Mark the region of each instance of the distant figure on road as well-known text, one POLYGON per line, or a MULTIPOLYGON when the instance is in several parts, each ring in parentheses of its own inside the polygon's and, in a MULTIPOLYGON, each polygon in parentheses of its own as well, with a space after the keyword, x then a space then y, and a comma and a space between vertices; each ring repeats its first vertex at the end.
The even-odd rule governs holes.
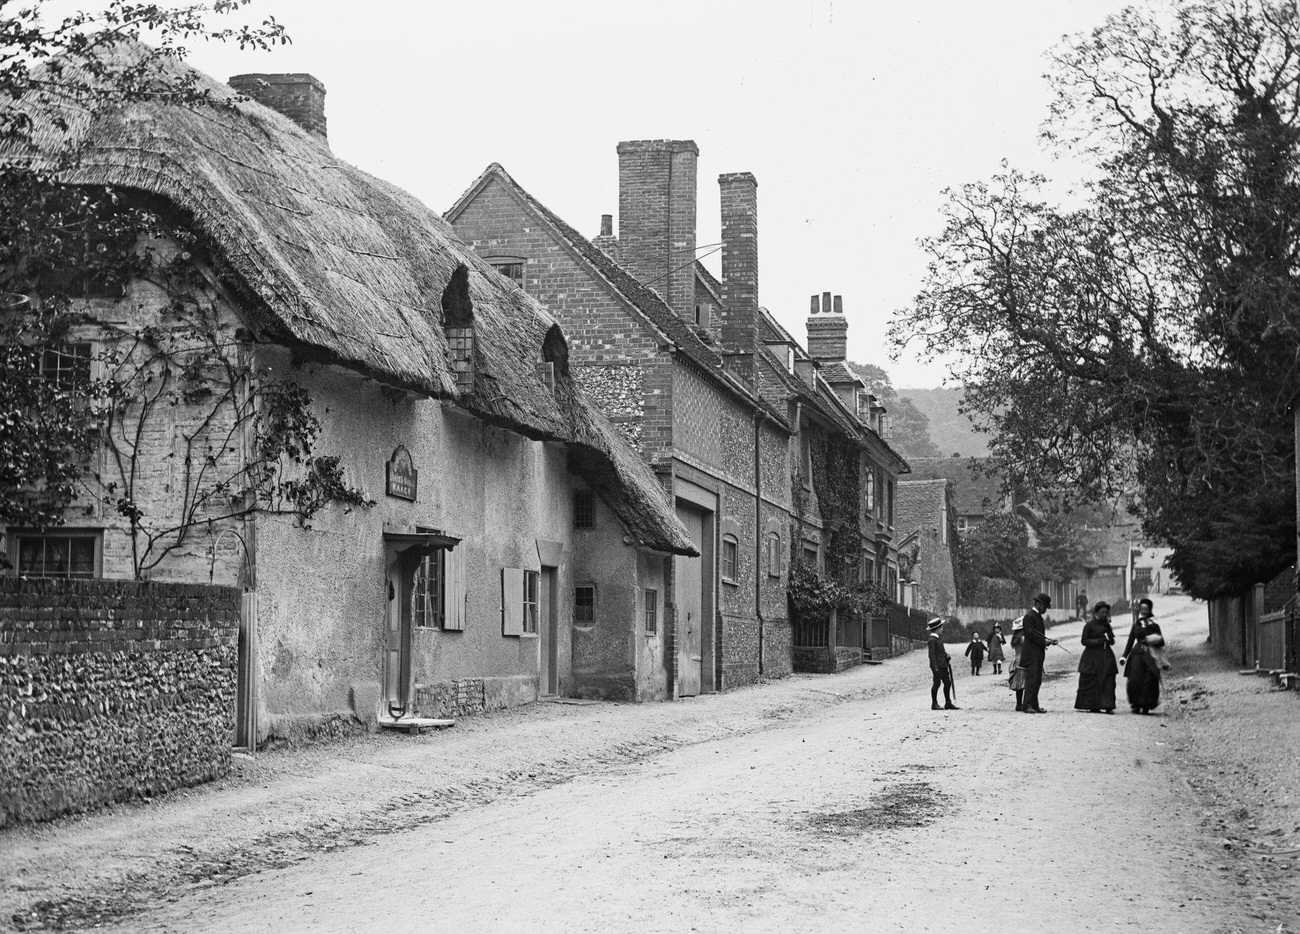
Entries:
POLYGON ((1124 665, 1127 685, 1127 694, 1131 709, 1136 713, 1146 714, 1160 705, 1161 665, 1156 653, 1164 648, 1164 640, 1159 625, 1154 622, 1152 600, 1144 597, 1139 603, 1139 617, 1133 625, 1120 663, 1124 665))
POLYGON ((1020 665, 1025 671, 1025 682, 1023 700, 1023 713, 1045 713, 1039 703, 1039 691, 1043 678, 1046 647, 1058 644, 1045 636, 1045 622, 1042 614, 1052 605, 1050 596, 1041 592, 1034 599, 1032 608, 1024 614, 1024 642, 1021 653, 1020 665))
POLYGON ((941 618, 935 617, 927 624, 929 661, 933 676, 931 692, 932 700, 932 710, 946 709, 951 710, 958 710, 951 697, 953 682, 950 659, 941 637, 943 622, 941 618), (938 703, 937 693, 942 683, 945 702, 941 709, 938 703))
POLYGON ((1076 709, 1113 714, 1116 703, 1115 692, 1118 668, 1112 648, 1115 638, 1110 620, 1110 604, 1100 600, 1094 607, 1092 617, 1083 628, 1081 642, 1085 646, 1078 664, 1079 682, 1075 704, 1076 709))
POLYGON ((1075 601, 1076 612, 1079 619, 1084 620, 1087 618, 1087 596, 1085 592, 1081 591, 1077 594, 1075 601))
POLYGON ((993 675, 1001 674, 1002 666, 1005 656, 1003 646, 1005 642, 1000 623, 995 623, 988 639, 988 659, 993 668, 993 675))
POLYGON ((986 647, 979 632, 975 632, 972 636, 971 642, 968 644, 964 654, 970 658, 972 675, 979 675, 982 665, 986 647))
POLYGON ((1025 671, 1020 664, 1024 641, 1023 628, 1023 616, 1013 621, 1012 626, 1011 645, 1013 653, 1012 669, 1008 681, 1008 686, 1016 694, 1016 705, 1015 710, 1019 712, 1024 710, 1023 701, 1025 682, 1025 671))

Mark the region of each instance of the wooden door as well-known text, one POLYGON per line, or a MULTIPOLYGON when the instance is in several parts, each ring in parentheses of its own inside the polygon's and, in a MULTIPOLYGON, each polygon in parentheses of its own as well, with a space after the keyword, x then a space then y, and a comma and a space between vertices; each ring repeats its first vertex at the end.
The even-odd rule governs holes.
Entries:
POLYGON ((410 674, 412 639, 412 590, 414 586, 415 572, 421 557, 407 552, 398 555, 390 568, 388 583, 388 602, 386 640, 385 699, 388 711, 394 717, 404 716, 410 698, 410 674))
POLYGON ((558 630, 556 608, 556 568, 543 566, 540 577, 539 610, 540 617, 538 623, 540 660, 539 671, 539 691, 544 695, 554 695, 558 693, 558 630))
MULTIPOLYGON (((699 557, 691 558, 676 556, 674 560, 675 595, 676 599, 677 691, 678 696, 694 696, 700 694, 703 659, 702 636, 705 629, 703 615, 703 559, 699 557)), ((692 541, 702 553, 704 518, 701 512, 679 503, 677 513, 690 535, 692 541)))

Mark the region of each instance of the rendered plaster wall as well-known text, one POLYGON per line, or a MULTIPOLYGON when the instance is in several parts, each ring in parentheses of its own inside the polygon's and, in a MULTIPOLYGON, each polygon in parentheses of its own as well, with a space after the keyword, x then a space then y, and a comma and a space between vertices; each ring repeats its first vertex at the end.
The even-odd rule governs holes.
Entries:
MULTIPOLYGON (((355 698, 375 699, 383 678, 388 587, 383 529, 436 528, 461 539, 465 570, 466 620, 464 630, 415 629, 412 656, 412 681, 415 698, 438 696, 437 684, 483 678, 491 706, 532 701, 538 691, 539 639, 501 634, 501 569, 540 570, 537 539, 565 544, 565 556, 556 581, 561 624, 571 617, 573 574, 571 557, 572 485, 564 448, 493 428, 440 402, 387 392, 351 373, 309 366, 292 371, 309 388, 322 421, 321 447, 341 453, 345 479, 377 503, 368 509, 325 508, 305 530, 289 519, 269 518, 259 522, 257 549, 260 656, 264 728, 277 735, 311 734, 332 716, 371 718, 373 709, 353 710, 355 698), (418 474, 418 499, 413 503, 385 494, 385 464, 399 444, 408 447, 418 474)), ((570 684, 568 629, 562 624, 557 652, 561 692, 570 684)), ((289 374, 288 360, 274 351, 266 358, 272 372, 289 374)))
POLYGON ((663 625, 661 612, 660 636, 648 639, 643 633, 644 589, 653 587, 665 601, 665 560, 624 543, 622 524, 598 499, 594 528, 573 530, 573 582, 563 595, 569 609, 560 619, 571 621, 573 694, 582 697, 629 701, 659 699, 665 695, 663 625), (573 617, 573 589, 579 586, 595 587, 595 608, 593 621, 578 621, 573 617))
POLYGON ((234 588, 116 581, 0 578, 0 824, 39 820, 211 780, 228 772, 234 724, 240 592, 234 588))

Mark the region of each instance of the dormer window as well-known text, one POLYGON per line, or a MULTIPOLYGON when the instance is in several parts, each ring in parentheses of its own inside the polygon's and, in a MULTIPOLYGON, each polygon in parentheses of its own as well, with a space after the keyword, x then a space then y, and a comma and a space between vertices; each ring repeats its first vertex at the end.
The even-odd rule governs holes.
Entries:
POLYGON ((473 308, 469 293, 468 270, 462 263, 454 271, 442 297, 443 324, 450 351, 450 362, 455 378, 457 388, 464 390, 472 389, 474 380, 474 341, 473 308))
POLYGON ((525 289, 525 279, 526 259, 518 256, 495 256, 487 258, 488 262, 498 274, 508 279, 519 289, 525 289))

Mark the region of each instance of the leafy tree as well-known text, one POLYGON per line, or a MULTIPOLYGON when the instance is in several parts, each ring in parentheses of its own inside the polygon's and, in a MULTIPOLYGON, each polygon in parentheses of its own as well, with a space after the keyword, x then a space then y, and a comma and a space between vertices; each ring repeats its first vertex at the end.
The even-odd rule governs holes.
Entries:
POLYGON ((980 588, 984 579, 1014 580, 1022 592, 1037 585, 1037 563, 1030 548, 1028 530, 1021 519, 1011 514, 999 514, 988 517, 976 528, 958 534, 956 577, 958 590, 963 599, 980 588))
POLYGON ((1191 592, 1205 598, 1278 574, 1295 559, 1295 464, 1290 400, 1299 389, 1296 265, 1300 254, 1300 24, 1293 5, 1272 0, 1184 1, 1145 10, 1131 8, 1054 52, 1051 79, 1055 92, 1047 139, 1090 154, 1099 170, 1082 207, 1067 209, 1046 204, 1039 193, 1043 180, 1008 168, 990 181, 947 192, 943 232, 922 242, 931 259, 923 290, 893 326, 893 342, 964 359, 952 373, 965 385, 965 407, 993 436, 990 447, 1008 482, 1064 502, 1107 500, 1131 490, 1147 536, 1173 547, 1172 567, 1191 592))

